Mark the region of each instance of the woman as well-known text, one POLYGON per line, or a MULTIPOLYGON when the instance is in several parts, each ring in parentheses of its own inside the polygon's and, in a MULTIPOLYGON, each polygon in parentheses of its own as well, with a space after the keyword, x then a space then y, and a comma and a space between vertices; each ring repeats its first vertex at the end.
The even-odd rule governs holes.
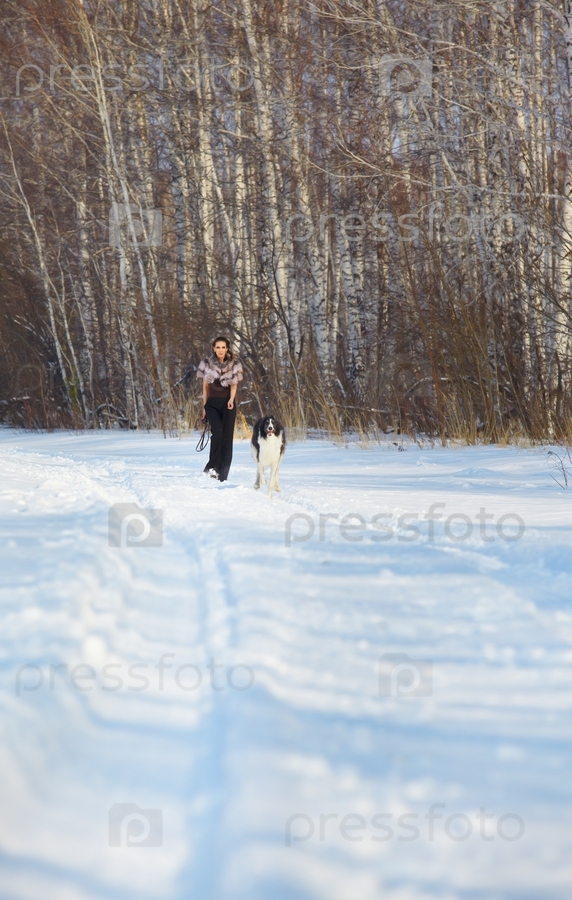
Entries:
POLYGON ((212 346, 213 353, 201 361, 197 371, 197 376, 203 379, 203 420, 208 419, 211 430, 210 456, 204 471, 222 482, 227 480, 232 458, 234 428, 236 416, 235 398, 238 384, 243 378, 243 371, 241 361, 233 356, 228 339, 224 337, 217 337, 212 346))

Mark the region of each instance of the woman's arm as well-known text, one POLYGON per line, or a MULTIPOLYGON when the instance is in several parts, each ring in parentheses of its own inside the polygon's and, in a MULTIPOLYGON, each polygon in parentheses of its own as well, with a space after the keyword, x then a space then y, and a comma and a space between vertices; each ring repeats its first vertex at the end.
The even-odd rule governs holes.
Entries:
POLYGON ((202 419, 204 420, 206 417, 206 410, 205 408, 208 397, 208 384, 205 378, 203 381, 203 408, 202 419))
POLYGON ((237 384, 231 384, 230 387, 230 398, 227 405, 229 409, 233 409, 234 405, 234 402, 237 390, 237 384))

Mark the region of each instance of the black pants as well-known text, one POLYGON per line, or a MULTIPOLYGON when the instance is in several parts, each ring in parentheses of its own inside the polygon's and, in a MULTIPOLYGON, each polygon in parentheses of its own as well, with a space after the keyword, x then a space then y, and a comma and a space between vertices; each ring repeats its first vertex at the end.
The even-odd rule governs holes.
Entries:
POLYGON ((232 410, 228 409, 228 399, 214 397, 207 399, 205 410, 210 426, 211 432, 210 453, 209 460, 204 470, 206 472, 210 469, 214 469, 218 474, 220 481, 226 481, 232 460, 233 446, 233 437, 236 414, 236 405, 232 410))

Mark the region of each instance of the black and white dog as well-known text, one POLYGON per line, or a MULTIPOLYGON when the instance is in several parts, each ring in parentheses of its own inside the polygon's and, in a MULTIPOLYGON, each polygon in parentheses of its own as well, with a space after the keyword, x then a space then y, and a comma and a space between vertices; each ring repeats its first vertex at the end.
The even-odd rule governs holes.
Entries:
POLYGON ((268 491, 268 496, 271 497, 273 490, 280 492, 280 488, 278 480, 278 472, 286 446, 286 438, 283 426, 272 416, 261 417, 255 424, 251 441, 251 449, 252 455, 257 465, 257 476, 254 488, 257 489, 266 484, 264 469, 269 466, 271 470, 268 491))

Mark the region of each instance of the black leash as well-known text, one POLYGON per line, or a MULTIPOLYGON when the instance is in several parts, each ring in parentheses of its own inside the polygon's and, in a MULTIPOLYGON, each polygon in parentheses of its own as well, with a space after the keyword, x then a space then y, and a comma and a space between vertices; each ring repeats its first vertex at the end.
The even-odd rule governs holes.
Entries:
POLYGON ((205 423, 205 424, 199 440, 195 448, 198 453, 204 450, 207 445, 210 438, 210 434, 208 434, 209 425, 208 420, 205 423))

